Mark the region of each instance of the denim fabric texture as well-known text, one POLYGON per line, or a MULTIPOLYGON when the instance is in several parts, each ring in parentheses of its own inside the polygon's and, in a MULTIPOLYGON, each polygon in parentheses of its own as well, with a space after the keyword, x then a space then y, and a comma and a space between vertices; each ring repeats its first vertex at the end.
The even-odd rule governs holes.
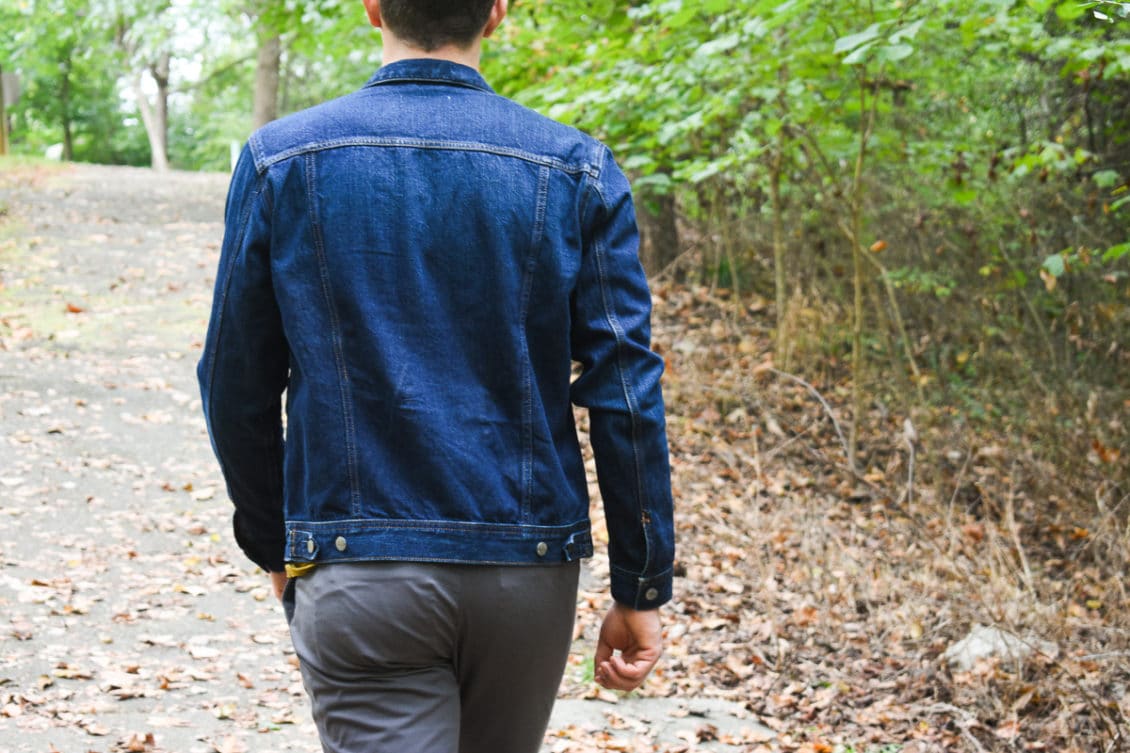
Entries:
POLYGON ((362 90, 270 124, 251 135, 232 177, 210 324, 198 372, 209 433, 235 506, 236 541, 264 570, 281 571, 284 563, 389 560, 524 565, 562 563, 592 555, 587 482, 573 417, 573 404, 589 409, 590 433, 609 535, 613 598, 631 607, 652 608, 670 600, 674 538, 668 453, 660 381, 664 361, 649 349, 651 297, 638 258, 638 237, 629 183, 603 144, 495 94, 475 70, 442 60, 406 60, 383 66, 362 90))

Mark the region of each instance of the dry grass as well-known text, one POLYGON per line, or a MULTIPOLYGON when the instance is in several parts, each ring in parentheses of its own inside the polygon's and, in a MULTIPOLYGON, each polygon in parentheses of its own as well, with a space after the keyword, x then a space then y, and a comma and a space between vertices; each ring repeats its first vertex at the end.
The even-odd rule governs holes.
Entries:
POLYGON ((848 385, 841 365, 811 357, 822 324, 836 327, 812 306, 799 305, 791 324, 808 339, 796 358, 800 380, 778 374, 768 364, 771 344, 763 321, 733 317, 734 306, 703 291, 670 288, 659 292, 655 341, 669 363, 667 383, 680 535, 679 623, 673 630, 673 666, 652 692, 696 692, 741 699, 780 735, 772 750, 847 750, 894 744, 906 750, 1130 751, 1130 607, 1124 581, 1130 547, 1129 498, 1099 463, 1086 478, 1065 477, 1015 435, 970 428, 953 413, 939 408, 905 413, 878 405, 864 421, 865 473, 857 480, 849 475, 835 423, 845 423, 848 385), (942 654, 978 624, 998 627, 1034 648, 1031 654, 985 658, 964 672, 952 667, 942 654))

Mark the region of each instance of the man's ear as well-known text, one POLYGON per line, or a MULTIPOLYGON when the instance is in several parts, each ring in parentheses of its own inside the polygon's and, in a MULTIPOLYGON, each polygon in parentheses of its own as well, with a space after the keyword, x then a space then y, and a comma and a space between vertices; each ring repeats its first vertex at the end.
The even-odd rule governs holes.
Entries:
POLYGON ((372 26, 376 28, 382 28, 382 23, 380 9, 380 0, 363 0, 364 5, 369 19, 372 26))
MULTIPOLYGON (((483 32, 483 38, 490 37, 497 27, 501 24, 507 13, 508 7, 508 0, 495 0, 487 23, 483 32)), ((380 0, 365 0, 369 2, 371 1, 376 2, 380 0)))

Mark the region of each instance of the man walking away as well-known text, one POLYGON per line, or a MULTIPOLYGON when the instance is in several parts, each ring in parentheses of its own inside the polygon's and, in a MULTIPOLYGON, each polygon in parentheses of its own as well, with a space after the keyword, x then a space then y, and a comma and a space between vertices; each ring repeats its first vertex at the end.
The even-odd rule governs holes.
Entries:
POLYGON ((573 418, 573 405, 586 406, 608 530, 612 602, 596 645, 594 675, 604 687, 627 690, 641 684, 662 653, 659 607, 671 598, 673 543, 672 503, 658 356, 649 349, 650 296, 638 257, 638 238, 629 184, 603 144, 496 95, 478 72, 481 42, 504 20, 507 0, 364 0, 370 20, 383 34, 383 66, 360 91, 270 124, 253 134, 233 174, 210 326, 198 370, 208 428, 234 506, 237 543, 270 577, 284 604, 324 750, 335 753, 535 753, 541 744, 571 643, 579 560, 592 554, 586 477, 573 418))

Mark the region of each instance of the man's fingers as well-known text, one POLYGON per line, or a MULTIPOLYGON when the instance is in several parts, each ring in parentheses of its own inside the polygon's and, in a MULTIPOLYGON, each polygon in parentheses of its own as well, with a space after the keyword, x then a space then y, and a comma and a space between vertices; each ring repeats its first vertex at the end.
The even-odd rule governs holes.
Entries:
POLYGON ((606 662, 599 666, 596 675, 596 680, 602 687, 613 690, 620 690, 624 691, 631 690, 638 686, 638 681, 628 679, 620 675, 610 662, 606 662))
POLYGON ((641 657, 632 662, 627 661, 621 656, 613 656, 606 661, 597 662, 596 680, 604 687, 610 689, 628 691, 636 689, 641 685, 657 662, 658 655, 651 657, 641 657))
POLYGON ((643 683, 655 662, 645 663, 642 666, 623 662, 619 657, 612 657, 614 659, 599 665, 596 679, 603 687, 614 690, 629 691, 637 688, 643 683))
POLYGON ((613 648, 608 642, 602 639, 598 639, 594 659, 594 664, 598 667, 609 660, 613 655, 613 648))
POLYGON ((618 675, 627 679, 642 681, 656 664, 659 656, 651 657, 644 657, 642 656, 631 661, 626 660, 622 654, 621 656, 613 656, 610 662, 618 675))
POLYGON ((616 604, 609 611, 602 624, 594 658, 594 679, 605 688, 620 690, 631 690, 640 686, 662 654, 662 642, 661 627, 657 610, 637 611, 616 604))

